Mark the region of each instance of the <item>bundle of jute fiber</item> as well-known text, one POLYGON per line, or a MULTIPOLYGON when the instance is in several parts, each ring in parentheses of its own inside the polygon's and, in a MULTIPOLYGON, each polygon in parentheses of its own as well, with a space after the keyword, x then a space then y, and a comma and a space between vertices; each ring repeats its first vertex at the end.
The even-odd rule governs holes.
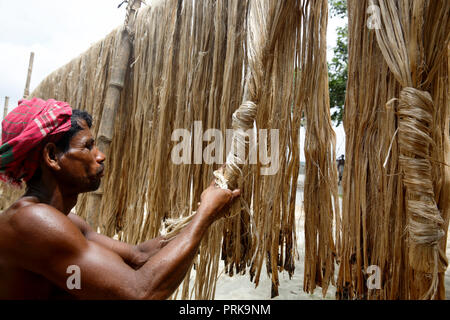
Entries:
MULTIPOLYGON (((269 56, 273 54, 276 42, 279 38, 279 32, 284 29, 284 24, 289 13, 294 9, 293 2, 282 3, 278 2, 261 1, 251 3, 249 8, 248 31, 249 36, 247 41, 248 51, 248 72, 244 94, 244 101, 240 107, 233 113, 232 122, 233 134, 231 145, 231 151, 227 154, 226 163, 224 167, 214 172, 215 182, 219 187, 226 189, 233 189, 239 186, 238 180, 242 175, 242 168, 247 159, 245 157, 248 151, 248 144, 246 140, 248 134, 248 130, 253 128, 257 112, 257 104, 259 103, 266 80, 264 71, 273 65, 273 60, 269 60, 269 56)), ((164 233, 166 238, 172 238, 192 219, 192 215, 178 221, 171 221, 171 225, 166 226, 168 233, 164 233)), ((277 295, 277 286, 275 281, 272 290, 272 296, 277 295)), ((230 211, 235 211, 236 207, 230 211)))
MULTIPOLYGON (((278 294, 278 272, 285 270, 293 275, 296 250, 295 221, 296 188, 300 162, 299 149, 300 120, 304 111, 308 109, 310 138, 308 162, 310 167, 308 184, 312 195, 320 190, 325 209, 313 205, 314 197, 304 199, 311 205, 306 210, 316 217, 313 229, 324 228, 332 232, 328 219, 318 219, 321 214, 332 216, 331 194, 336 180, 334 162, 332 131, 329 122, 328 95, 326 81, 326 54, 325 35, 328 3, 323 0, 282 2, 271 0, 260 1, 168 0, 156 6, 146 6, 140 9, 134 21, 132 50, 117 110, 104 181, 97 227, 103 233, 133 244, 158 236, 163 222, 189 216, 195 211, 202 192, 212 182, 214 169, 220 168, 232 142, 215 145, 232 126, 232 115, 241 104, 256 105, 256 119, 252 121, 253 114, 245 121, 255 136, 245 148, 253 151, 252 141, 258 141, 257 164, 238 163, 236 186, 242 190, 241 200, 237 202, 226 217, 213 224, 202 242, 192 268, 174 298, 210 299, 214 297, 220 259, 224 260, 226 272, 230 275, 249 271, 250 277, 257 285, 264 267, 272 278, 272 297, 278 294), (208 130, 217 128, 221 135, 208 130), (317 145, 312 137, 321 138, 317 145), (221 161, 207 162, 212 157, 221 161), (270 171, 272 162, 276 170, 270 171)), ((42 82, 32 95, 67 100, 72 106, 90 111, 95 119, 93 131, 97 135, 111 73, 113 58, 118 49, 120 28, 79 57, 55 72, 42 82)), ((75 212, 84 217, 97 213, 87 206, 87 195, 81 195, 75 212)), ((314 263, 316 256, 312 250, 308 261, 314 263)), ((329 251, 323 251, 327 261, 333 256, 329 251)), ((242 135, 235 143, 242 146, 244 142, 242 135)), ((323 268, 320 262, 314 265, 314 270, 323 268)), ((239 162, 247 156, 233 160, 239 162)))
POLYGON ((327 6, 325 2, 318 1, 313 3, 305 18, 307 24, 302 37, 314 39, 310 44, 313 48, 307 49, 316 54, 312 58, 303 60, 300 69, 302 74, 300 94, 305 100, 301 102, 305 106, 306 126, 305 149, 306 167, 304 190, 305 227, 305 270, 303 287, 306 292, 313 293, 317 285, 321 287, 324 297, 330 284, 335 284, 334 279, 335 262, 340 250, 340 213, 337 180, 338 182, 337 168, 335 162, 335 134, 331 124, 328 90, 328 79, 326 53, 326 39, 328 15, 327 6), (314 94, 314 92, 328 92, 323 95, 314 94), (336 230, 333 236, 333 225, 336 230))
POLYGON ((449 1, 349 1, 349 74, 344 125, 346 132, 346 168, 344 174, 344 188, 342 234, 342 248, 338 280, 338 298, 379 299, 445 299, 444 272, 448 265, 445 253, 449 214, 449 170, 448 166, 449 148, 448 46, 450 26, 449 18, 450 5, 449 1))
MULTIPOLYGON (((249 160, 245 158, 248 153, 247 131, 253 128, 257 112, 257 104, 260 99, 265 81, 265 71, 273 61, 268 61, 269 55, 273 53, 278 34, 283 27, 285 21, 286 14, 292 10, 293 2, 283 3, 264 1, 250 3, 250 16, 248 20, 248 34, 247 47, 248 71, 244 93, 244 101, 238 109, 233 113, 232 120, 232 125, 233 133, 230 151, 227 156, 224 167, 214 171, 215 182, 217 186, 223 189, 235 189, 238 185, 238 179, 242 174, 242 167, 249 160)), ((164 236, 171 238, 175 236, 181 229, 191 221, 193 214, 179 221, 174 221, 172 225, 165 226, 171 231, 164 236)))
MULTIPOLYGON (((268 58, 273 54, 275 48, 275 44, 279 37, 280 30, 283 30, 283 24, 290 19, 280 19, 288 17, 290 12, 294 9, 294 2, 286 3, 281 3, 265 1, 252 2, 249 9, 248 30, 249 37, 246 43, 248 47, 248 58, 249 64, 244 93, 244 101, 240 107, 233 113, 232 122, 233 134, 231 145, 231 151, 227 156, 226 163, 224 167, 214 172, 215 180, 217 185, 222 188, 235 188, 243 184, 238 182, 238 179, 242 177, 242 168, 246 161, 245 156, 248 151, 248 144, 246 140, 248 134, 247 130, 253 128, 257 112, 257 104, 260 100, 264 86, 266 82, 264 70, 270 69, 275 61, 268 58)), ((164 234, 165 238, 172 238, 192 219, 193 215, 176 221, 170 220, 165 227, 164 234)), ((272 290, 272 296, 277 295, 277 285, 275 281, 272 290)), ((228 215, 232 216, 241 208, 235 206, 228 215)), ((239 261, 235 261, 236 265, 239 265, 239 261)), ((223 246, 224 252, 227 248, 223 246)), ((291 30, 285 30, 286 33, 291 30)))

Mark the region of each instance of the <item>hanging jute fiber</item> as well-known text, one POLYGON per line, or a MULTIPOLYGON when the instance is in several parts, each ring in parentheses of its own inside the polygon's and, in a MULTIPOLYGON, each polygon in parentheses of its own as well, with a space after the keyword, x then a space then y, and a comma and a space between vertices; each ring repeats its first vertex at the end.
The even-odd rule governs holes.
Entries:
MULTIPOLYGON (((230 171, 224 173, 231 186, 243 190, 240 199, 223 218, 212 226, 202 242, 191 272, 173 298, 209 299, 214 298, 220 260, 224 261, 227 275, 249 273, 249 279, 258 285, 263 269, 272 279, 271 297, 278 295, 279 272, 294 273, 296 247, 295 204, 300 161, 299 137, 301 118, 306 117, 307 140, 305 150, 306 160, 305 201, 306 229, 305 290, 312 292, 317 285, 327 288, 333 281, 334 265, 338 247, 333 232, 333 219, 339 219, 337 200, 337 178, 334 149, 334 134, 331 126, 328 96, 326 53, 326 37, 328 10, 326 0, 231 0, 227 1, 211 0, 167 0, 156 6, 143 6, 138 12, 132 28, 132 51, 117 111, 114 115, 114 132, 106 165, 97 227, 105 234, 133 244, 158 236, 162 227, 167 221, 190 216, 196 209, 202 192, 214 178, 213 174, 222 164, 207 164, 194 150, 199 145, 202 152, 213 142, 202 136, 207 129, 218 129, 226 138, 228 129, 233 129, 233 113, 241 106, 250 108, 245 113, 236 112, 235 125, 254 131, 258 149, 264 149, 277 163, 277 169, 270 175, 263 174, 270 165, 261 163, 262 153, 257 152, 257 164, 246 163, 233 166, 241 159, 229 154, 225 143, 217 150, 230 171), (175 129, 184 129, 190 133, 189 163, 175 164, 171 159, 172 151, 179 141, 171 141, 175 129), (271 130, 278 130, 278 141, 271 139, 271 130), (193 288, 189 278, 196 273, 193 288), (200 122, 201 134, 196 133, 200 122)), ((117 29, 77 58, 48 76, 31 95, 68 101, 74 108, 88 110, 94 117, 93 133, 97 135, 102 118, 103 108, 122 29, 117 29)), ((93 214, 87 204, 88 195, 80 195, 75 213, 85 218, 93 214)), ((250 152, 249 139, 241 135, 234 143, 242 145, 250 152)))
POLYGON ((445 299, 444 274, 448 264, 446 250, 449 210, 450 173, 449 168, 449 118, 450 114, 448 52, 450 29, 450 2, 446 0, 427 1, 417 0, 386 0, 372 1, 349 0, 349 76, 345 108, 344 124, 346 135, 346 166, 344 174, 344 191, 342 221, 342 246, 337 287, 337 298, 345 299, 445 299))

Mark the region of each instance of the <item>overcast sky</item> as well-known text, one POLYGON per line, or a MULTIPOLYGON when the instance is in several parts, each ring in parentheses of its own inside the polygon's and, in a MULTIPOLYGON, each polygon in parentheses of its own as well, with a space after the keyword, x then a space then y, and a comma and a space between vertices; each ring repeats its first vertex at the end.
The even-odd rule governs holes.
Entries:
MULTIPOLYGON (((0 0, 0 10, 1 14, 0 25, 0 117, 3 117, 4 96, 10 96, 9 111, 17 106, 17 102, 23 95, 26 79, 30 52, 34 52, 35 56, 30 88, 30 92, 49 74, 79 55, 124 22, 126 4, 120 8, 116 8, 123 0, 0 0)), ((345 24, 342 20, 334 18, 329 20, 328 41, 328 60, 332 55, 332 48, 336 42, 336 27, 345 24)), ((343 128, 338 128, 337 156, 344 153, 343 128)), ((146 0, 148 4, 162 0, 146 0)))

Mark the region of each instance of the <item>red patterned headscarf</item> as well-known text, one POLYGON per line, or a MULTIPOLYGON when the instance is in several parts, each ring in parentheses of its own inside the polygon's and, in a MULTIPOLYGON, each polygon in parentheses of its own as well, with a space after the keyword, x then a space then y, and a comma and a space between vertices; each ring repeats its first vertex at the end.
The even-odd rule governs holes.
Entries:
POLYGON ((46 101, 34 97, 32 100, 20 100, 19 105, 6 116, 2 123, 2 138, 0 146, 0 179, 15 185, 21 185, 22 180, 27 181, 32 177, 39 165, 39 157, 43 141, 49 141, 53 138, 57 138, 63 133, 70 130, 72 110, 68 103, 51 99, 46 101))

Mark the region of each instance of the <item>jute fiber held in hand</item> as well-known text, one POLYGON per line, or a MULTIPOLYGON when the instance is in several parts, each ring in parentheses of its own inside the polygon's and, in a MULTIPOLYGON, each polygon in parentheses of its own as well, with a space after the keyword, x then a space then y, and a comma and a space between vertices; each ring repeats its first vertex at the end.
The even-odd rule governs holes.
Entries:
MULTIPOLYGON (((226 130, 232 128, 232 115, 241 104, 253 107, 250 118, 237 126, 254 129, 259 149, 267 149, 267 156, 274 154, 279 168, 271 175, 262 175, 267 166, 261 162, 234 166, 235 185, 242 190, 241 198, 224 218, 214 223, 203 240, 191 271, 174 297, 204 299, 214 298, 220 259, 224 260, 228 275, 249 272, 251 280, 257 285, 264 267, 272 278, 272 297, 278 294, 278 273, 285 270, 293 274, 296 251, 295 220, 295 201, 300 161, 299 152, 300 120, 304 114, 307 118, 307 174, 305 188, 305 207, 307 218, 307 290, 311 291, 318 284, 326 288, 332 279, 335 253, 332 230, 333 198, 337 200, 337 176, 334 161, 334 139, 330 123, 326 65, 326 43, 327 1, 228 0, 179 1, 167 0, 157 6, 141 8, 135 20, 133 50, 116 114, 110 156, 107 160, 99 217, 100 232, 134 244, 159 235, 163 221, 190 216, 197 208, 201 193, 211 182, 214 170, 221 166, 205 163, 203 155, 214 139, 202 133, 208 129, 217 128, 226 138, 226 130), (176 129, 184 129, 191 134, 188 140, 188 163, 175 164, 172 160, 172 149, 180 142, 171 136, 176 129), (271 139, 270 133, 258 129, 279 129, 278 141, 271 139), (194 287, 190 285, 190 278, 195 276, 194 287)), ((88 110, 96 120, 92 131, 97 135, 112 66, 112 58, 119 42, 120 29, 113 32, 82 55, 46 78, 31 95, 68 101, 73 107, 88 110)), ((87 217, 86 195, 81 195, 76 210, 78 215, 87 217)), ((214 151, 224 159, 229 149, 225 144, 214 151)), ((256 151, 258 159, 262 160, 265 153, 256 151)), ((242 135, 236 143, 244 143, 242 135)))
POLYGON ((445 299, 444 272, 448 263, 445 254, 449 212, 449 169, 447 165, 449 156, 449 124, 448 47, 450 28, 450 3, 446 1, 349 1, 349 75, 344 126, 346 130, 346 169, 344 173, 344 187, 342 237, 342 252, 338 280, 338 298, 398 299, 445 299), (371 266, 379 267, 379 283, 373 282, 371 266), (368 22, 375 22, 374 29, 368 29, 368 22))

